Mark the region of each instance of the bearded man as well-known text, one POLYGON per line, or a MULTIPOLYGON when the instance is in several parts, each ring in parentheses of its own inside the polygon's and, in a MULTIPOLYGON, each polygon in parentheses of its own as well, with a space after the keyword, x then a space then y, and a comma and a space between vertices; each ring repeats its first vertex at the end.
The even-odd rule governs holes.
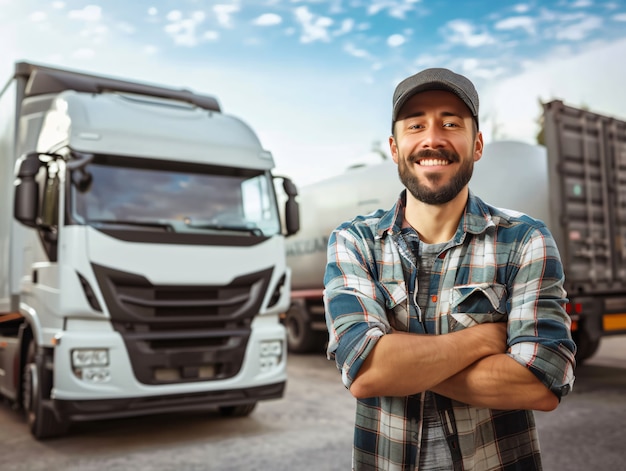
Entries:
POLYGON ((391 153, 405 190, 390 211, 380 210, 342 224, 330 235, 325 276, 325 305, 329 335, 328 354, 341 372, 343 383, 357 400, 353 456, 353 470, 509 470, 529 471, 543 469, 533 412, 554 410, 573 385, 576 348, 570 334, 570 320, 564 309, 566 298, 563 270, 557 246, 545 223, 518 212, 492 207, 468 189, 474 165, 482 156, 483 138, 479 128, 479 97, 471 80, 448 69, 426 69, 400 82, 393 96, 391 153))

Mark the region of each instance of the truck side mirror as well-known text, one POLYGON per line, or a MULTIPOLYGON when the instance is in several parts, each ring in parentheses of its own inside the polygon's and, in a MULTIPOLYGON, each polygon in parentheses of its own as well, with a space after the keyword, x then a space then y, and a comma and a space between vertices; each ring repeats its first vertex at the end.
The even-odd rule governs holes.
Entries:
POLYGON ((299 231, 300 227, 299 210, 299 205, 295 198, 299 194, 295 185, 289 178, 283 177, 283 188, 288 197, 285 206, 285 223, 288 236, 295 234, 299 231))
POLYGON ((71 180, 73 185, 82 193, 88 191, 92 183, 93 177, 91 173, 85 170, 85 166, 93 160, 94 156, 93 154, 85 154, 74 151, 72 154, 75 160, 70 160, 67 164, 67 168, 71 169, 71 180))
POLYGON ((26 155, 20 163, 15 184, 14 205, 14 217, 23 224, 30 227, 36 227, 39 214, 39 185, 35 178, 42 164, 37 153, 33 152, 26 155))

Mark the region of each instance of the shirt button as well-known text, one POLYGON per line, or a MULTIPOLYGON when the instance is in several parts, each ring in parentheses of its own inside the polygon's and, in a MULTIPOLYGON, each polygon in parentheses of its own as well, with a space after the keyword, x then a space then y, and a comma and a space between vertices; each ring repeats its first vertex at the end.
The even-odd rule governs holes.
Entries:
POLYGON ((432 302, 435 302, 433 303, 437 302, 438 297, 436 296, 438 295, 432 295, 431 298, 432 302))

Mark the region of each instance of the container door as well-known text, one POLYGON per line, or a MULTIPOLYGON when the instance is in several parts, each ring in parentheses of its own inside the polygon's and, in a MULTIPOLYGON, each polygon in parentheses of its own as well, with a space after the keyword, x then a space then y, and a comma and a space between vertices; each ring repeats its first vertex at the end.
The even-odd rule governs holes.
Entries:
POLYGON ((548 152, 552 214, 557 216, 560 223, 554 230, 566 270, 567 288, 569 292, 608 292, 623 291, 623 281, 626 277, 626 122, 567 106, 559 101, 544 104, 545 135, 548 152))

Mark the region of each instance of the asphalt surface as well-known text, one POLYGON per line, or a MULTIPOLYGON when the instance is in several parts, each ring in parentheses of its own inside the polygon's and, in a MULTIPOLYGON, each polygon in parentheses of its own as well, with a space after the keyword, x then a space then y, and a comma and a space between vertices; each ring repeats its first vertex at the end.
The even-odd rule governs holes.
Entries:
MULTIPOLYGON (((289 380, 284 399, 261 403, 249 417, 225 419, 214 413, 166 415, 76 424, 66 437, 40 442, 31 437, 20 414, 6 405, 0 405, 0 471, 124 471, 128 470, 147 471, 229 471, 252 470, 275 471, 320 471, 349 470, 353 423, 354 401, 342 385, 333 364, 318 353, 307 355, 291 355, 288 360, 289 380)), ((598 471, 626 470, 626 446, 624 442, 626 427, 626 336, 604 339, 597 355, 577 369, 575 389, 553 413, 536 413, 546 471, 598 471)))

